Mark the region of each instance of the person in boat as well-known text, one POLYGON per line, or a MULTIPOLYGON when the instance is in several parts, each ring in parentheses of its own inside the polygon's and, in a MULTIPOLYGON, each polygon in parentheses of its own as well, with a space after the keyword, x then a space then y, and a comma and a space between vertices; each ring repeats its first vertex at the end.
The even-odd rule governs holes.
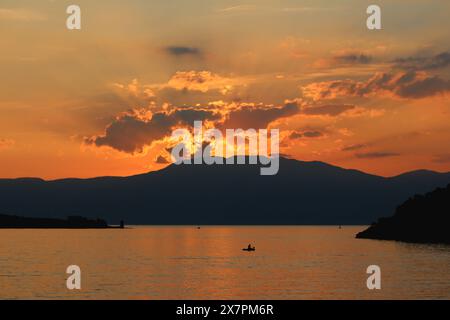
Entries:
POLYGON ((255 247, 252 247, 250 243, 247 248, 243 248, 242 250, 247 251, 255 251, 255 247))

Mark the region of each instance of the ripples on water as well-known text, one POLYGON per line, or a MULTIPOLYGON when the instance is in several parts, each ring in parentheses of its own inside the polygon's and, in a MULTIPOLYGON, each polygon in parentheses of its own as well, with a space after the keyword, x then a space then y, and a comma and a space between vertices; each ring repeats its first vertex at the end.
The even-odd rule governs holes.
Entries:
POLYGON ((397 242, 354 239, 354 235, 365 227, 345 227, 340 230, 336 227, 205 227, 184 227, 138 227, 122 230, 0 230, 0 298, 42 299, 75 298, 116 299, 430 299, 450 299, 450 246, 405 244, 397 242), (67 290, 65 284, 67 265, 78 264, 82 271, 82 290, 77 292, 67 290), (370 292, 366 287, 366 267, 373 264, 380 265, 382 272, 382 290, 370 292), (256 252, 245 252, 240 249, 250 243, 256 246, 256 252))

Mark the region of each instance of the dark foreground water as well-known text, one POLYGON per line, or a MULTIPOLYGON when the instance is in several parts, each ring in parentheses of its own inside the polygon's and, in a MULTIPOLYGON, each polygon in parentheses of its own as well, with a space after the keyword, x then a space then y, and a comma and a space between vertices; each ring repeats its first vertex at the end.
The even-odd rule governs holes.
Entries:
POLYGON ((0 230, 0 298, 43 299, 65 298, 70 299, 90 298, 97 299, 385 299, 450 299, 450 246, 419 245, 394 242, 354 239, 354 235, 366 227, 344 227, 340 230, 336 227, 203 227, 199 230, 195 227, 140 227, 122 230, 0 230), (82 291, 69 291, 66 287, 66 268, 70 265, 79 265, 82 272, 82 291), (378 291, 368 290, 366 286, 366 268, 373 264, 381 266, 382 280, 382 289, 378 291), (245 252, 240 249, 250 244, 256 245, 256 252, 245 252))

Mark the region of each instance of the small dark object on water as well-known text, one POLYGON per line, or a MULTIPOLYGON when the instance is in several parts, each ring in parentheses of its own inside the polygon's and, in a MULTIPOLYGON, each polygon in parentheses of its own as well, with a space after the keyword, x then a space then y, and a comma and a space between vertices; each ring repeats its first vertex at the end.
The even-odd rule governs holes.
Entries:
POLYGON ((123 229, 124 229, 124 225, 125 227, 124 222, 122 219, 120 222, 120 228, 123 229))
POLYGON ((246 251, 255 251, 256 249, 256 248, 251 246, 251 244, 249 244, 247 248, 244 248, 241 250, 246 251))

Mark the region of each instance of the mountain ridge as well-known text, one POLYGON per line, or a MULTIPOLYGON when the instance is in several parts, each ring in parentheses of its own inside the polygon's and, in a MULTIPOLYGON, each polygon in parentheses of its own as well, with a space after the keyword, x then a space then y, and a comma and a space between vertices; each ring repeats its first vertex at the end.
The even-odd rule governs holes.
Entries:
POLYGON ((276 176, 261 176, 259 171, 260 165, 170 165, 160 170, 126 177, 100 177, 84 179, 71 178, 46 181, 37 179, 0 179, 0 213, 25 216, 58 218, 76 215, 92 218, 101 217, 113 223, 123 220, 128 224, 276 224, 369 224, 378 218, 393 213, 397 205, 416 193, 422 193, 450 183, 450 173, 416 174, 389 178, 368 174, 358 170, 342 168, 317 161, 300 161, 293 159, 280 158, 280 170, 276 176))
MULTIPOLYGON (((410 171, 404 172, 396 175, 390 176, 383 176, 372 173, 365 172, 359 169, 350 168, 346 168, 335 165, 325 162, 317 160, 308 161, 282 157, 279 158, 282 159, 291 161, 295 161, 299 163, 306 164, 315 164, 324 165, 330 167, 347 171, 351 171, 361 173, 368 175, 386 179, 398 178, 398 177, 415 175, 420 174, 430 174, 437 175, 446 174, 450 175, 450 171, 446 172, 440 172, 428 169, 417 169, 410 171)), ((10 180, 21 181, 51 182, 57 181, 68 180, 92 180, 104 178, 126 178, 139 176, 152 174, 153 173, 162 171, 176 165, 172 163, 165 167, 160 169, 146 172, 129 175, 121 176, 108 175, 83 178, 77 177, 70 177, 51 179, 45 179, 40 177, 26 176, 22 177, 10 178, 0 178, 0 181, 10 180)))

